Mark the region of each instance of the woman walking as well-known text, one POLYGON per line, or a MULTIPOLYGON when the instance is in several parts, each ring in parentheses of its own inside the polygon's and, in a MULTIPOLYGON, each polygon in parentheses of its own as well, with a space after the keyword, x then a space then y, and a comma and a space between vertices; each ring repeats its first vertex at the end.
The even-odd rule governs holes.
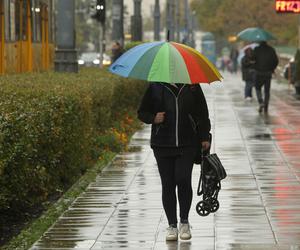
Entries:
POLYGON ((143 98, 138 112, 138 116, 140 120, 147 124, 152 124, 151 137, 151 144, 157 163, 162 185, 162 199, 163 207, 167 217, 169 225, 167 229, 166 241, 172 241, 177 240, 179 235, 180 239, 187 240, 191 238, 191 234, 189 220, 189 213, 192 201, 193 192, 192 189, 192 175, 193 163, 197 153, 201 150, 201 146, 205 150, 210 147, 209 139, 210 123, 207 105, 203 92, 199 84, 187 85, 179 84, 151 83, 148 88, 143 98), (179 213, 180 221, 178 233, 177 225, 178 224, 176 207, 178 198, 180 211, 179 213))
POLYGON ((252 89, 255 85, 255 71, 254 67, 255 63, 253 55, 253 51, 250 47, 245 50, 245 56, 243 57, 241 62, 242 66, 242 78, 245 82, 245 92, 244 90, 245 100, 253 101, 252 100, 252 89))

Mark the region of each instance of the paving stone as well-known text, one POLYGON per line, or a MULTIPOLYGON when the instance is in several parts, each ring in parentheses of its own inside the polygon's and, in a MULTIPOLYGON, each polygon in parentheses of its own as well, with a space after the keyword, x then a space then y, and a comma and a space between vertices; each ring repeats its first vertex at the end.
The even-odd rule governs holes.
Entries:
POLYGON ((190 214, 193 238, 189 241, 165 242, 167 222, 161 203, 161 187, 156 162, 149 145, 150 127, 146 126, 135 134, 130 143, 131 151, 120 153, 87 188, 58 220, 31 248, 38 250, 46 249, 61 250, 73 249, 86 250, 108 249, 192 250, 300 250, 300 118, 299 113, 300 101, 294 99, 285 85, 272 83, 272 93, 269 116, 261 115, 257 112, 257 102, 244 102, 243 97, 244 84, 239 75, 224 74, 226 78, 222 84, 203 85, 210 112, 213 138, 212 152, 217 152, 228 174, 227 178, 222 181, 222 189, 219 195, 220 208, 217 212, 206 217, 200 217, 195 210, 196 205, 201 199, 195 195, 201 168, 195 164, 193 174, 194 197, 190 214))

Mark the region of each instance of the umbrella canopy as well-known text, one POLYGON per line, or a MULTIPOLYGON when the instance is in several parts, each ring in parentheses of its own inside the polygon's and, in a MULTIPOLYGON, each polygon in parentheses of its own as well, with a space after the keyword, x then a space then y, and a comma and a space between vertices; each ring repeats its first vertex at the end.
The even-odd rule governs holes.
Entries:
POLYGON ((263 29, 255 27, 251 28, 248 28, 240 32, 237 36, 239 39, 247 41, 256 42, 272 40, 273 40, 277 39, 270 33, 263 29))
POLYGON ((115 74, 125 77, 128 77, 145 80, 152 82, 179 83, 187 84, 208 83, 215 81, 220 81, 222 77, 218 71, 212 63, 200 53, 194 49, 186 45, 173 42, 152 42, 150 43, 146 43, 136 46, 125 53, 110 66, 110 71, 115 74))

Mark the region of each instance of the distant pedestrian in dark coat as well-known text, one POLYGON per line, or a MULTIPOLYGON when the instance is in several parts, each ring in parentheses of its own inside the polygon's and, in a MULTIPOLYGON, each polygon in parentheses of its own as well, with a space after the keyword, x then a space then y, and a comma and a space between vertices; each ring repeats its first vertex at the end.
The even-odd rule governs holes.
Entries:
POLYGON ((276 68, 278 64, 278 58, 274 49, 264 41, 259 43, 260 45, 254 49, 254 56, 256 75, 256 89, 257 97, 259 104, 259 110, 260 114, 263 110, 267 115, 268 110, 270 95, 270 91, 271 81, 272 75, 276 68), (263 99, 261 89, 264 85, 264 97, 263 99))
POLYGON ((195 85, 172 84, 160 83, 152 83, 149 86, 143 98, 138 112, 138 116, 140 120, 147 124, 152 124, 151 137, 151 144, 157 163, 162 185, 162 200, 164 209, 168 220, 169 226, 167 230, 166 240, 178 240, 177 219, 177 194, 180 208, 180 220, 179 235, 182 240, 186 240, 191 238, 190 226, 188 218, 193 194, 191 180, 194 159, 202 144, 202 149, 207 150, 210 146, 209 137, 210 123, 207 105, 204 95, 199 84, 195 85))
POLYGON ((295 59, 293 58, 291 58, 288 64, 285 65, 284 72, 284 78, 289 81, 289 84, 294 84, 296 80, 296 68, 295 59))
POLYGON ((255 71, 254 66, 255 62, 254 60, 252 47, 251 49, 250 47, 245 50, 245 54, 241 61, 242 69, 242 78, 245 82, 245 89, 244 93, 245 97, 245 100, 252 100, 252 88, 255 84, 255 71))
POLYGON ((123 53, 123 48, 119 42, 117 40, 112 46, 112 55, 111 59, 112 63, 116 61, 123 53))
POLYGON ((239 54, 238 50, 234 47, 233 46, 230 52, 230 57, 232 65, 231 68, 232 73, 237 73, 238 67, 238 58, 239 54))

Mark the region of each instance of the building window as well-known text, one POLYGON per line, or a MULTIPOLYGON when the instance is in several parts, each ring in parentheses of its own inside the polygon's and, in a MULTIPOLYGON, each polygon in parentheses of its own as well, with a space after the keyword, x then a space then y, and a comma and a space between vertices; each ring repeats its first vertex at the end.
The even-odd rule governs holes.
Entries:
POLYGON ((22 34, 21 32, 22 36, 22 40, 27 40, 27 19, 28 21, 27 16, 27 0, 23 0, 23 6, 21 12, 22 10, 22 34))
MULTIPOLYGON (((16 0, 4 0, 4 9, 5 29, 5 40, 9 42, 13 42, 19 40, 21 35, 20 32, 21 32, 20 27, 20 12, 21 8, 25 8, 26 11, 26 0, 23 0, 23 5, 25 6, 21 6, 22 1, 16 0)), ((26 24, 27 20, 25 17, 25 21, 23 18, 23 29, 25 35, 26 33, 26 28, 27 30, 26 24)))

